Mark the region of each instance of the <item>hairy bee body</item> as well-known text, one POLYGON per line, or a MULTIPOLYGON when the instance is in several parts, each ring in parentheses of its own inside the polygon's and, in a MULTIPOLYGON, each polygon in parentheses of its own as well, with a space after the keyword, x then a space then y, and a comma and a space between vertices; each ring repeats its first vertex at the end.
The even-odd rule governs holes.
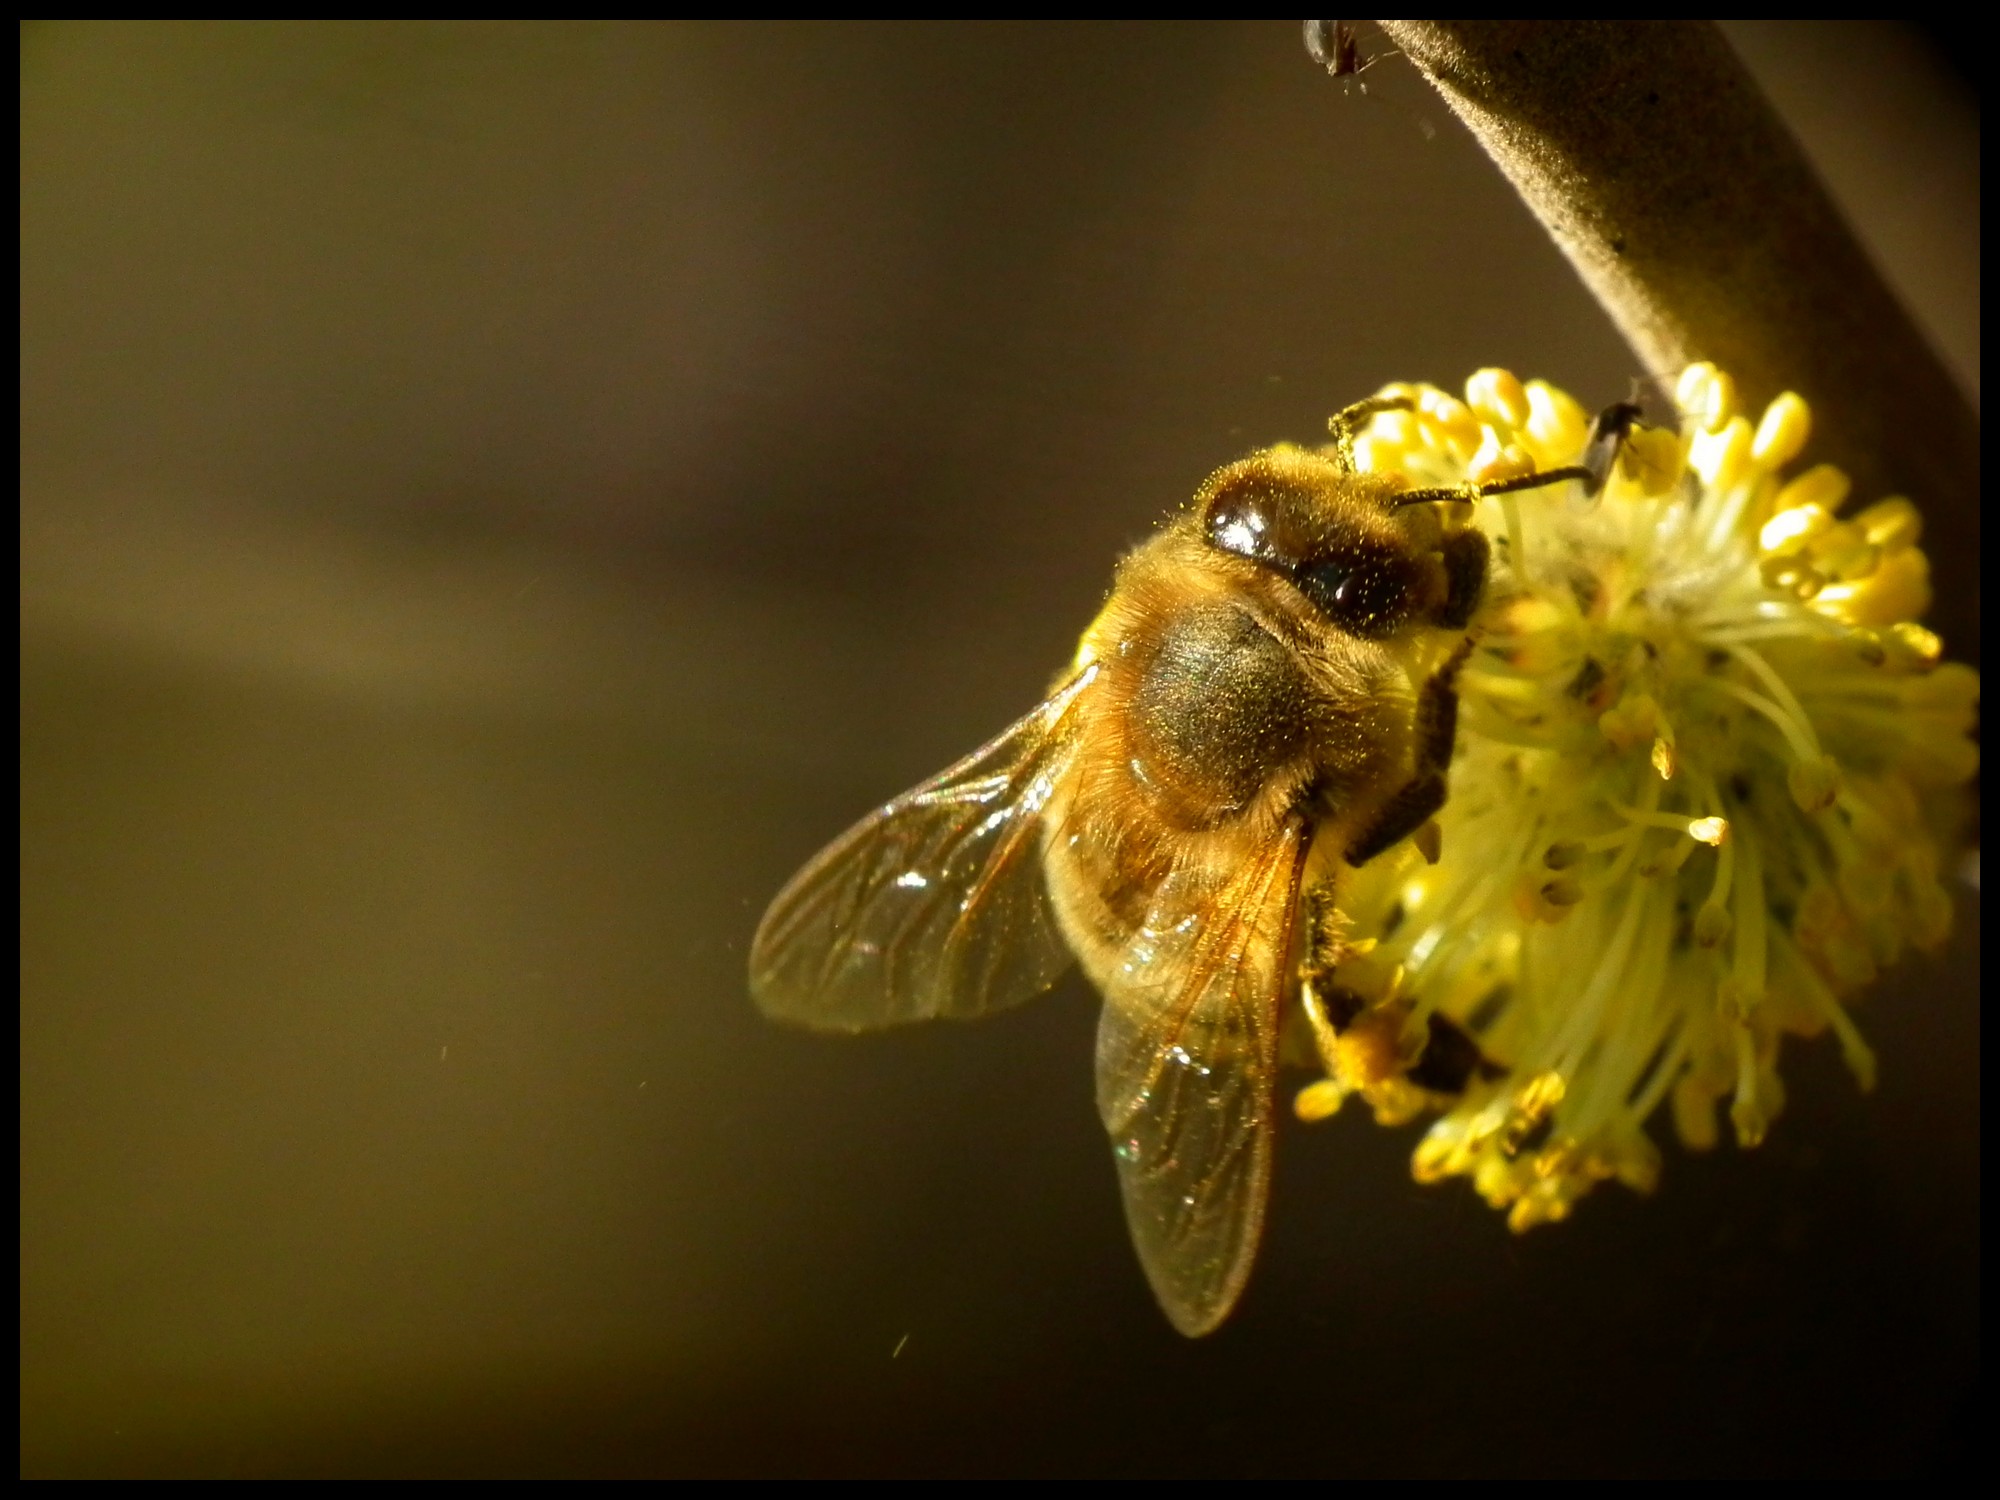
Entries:
POLYGON ((1098 667, 1063 816, 1048 820, 1045 853, 1050 893, 1067 939, 1093 984, 1106 989, 1163 876, 1176 868, 1217 886, 1280 837, 1288 819, 1306 818, 1323 865, 1344 853, 1381 814, 1386 801, 1415 778, 1415 705, 1423 684, 1449 654, 1427 640, 1366 641, 1333 627, 1289 583, 1258 563, 1217 549, 1201 534, 1199 509, 1183 516, 1121 563, 1108 603, 1083 636, 1076 665, 1098 667))
MULTIPOLYGON (((1342 874, 1422 829, 1444 801, 1456 719, 1455 679, 1486 582, 1488 543, 1468 521, 1479 487, 1420 491, 1356 469, 1351 437, 1368 415, 1408 403, 1378 398, 1336 415, 1328 449, 1271 448, 1216 472, 1156 536, 1121 562, 1108 599, 1049 698, 984 748, 873 813, 808 864, 771 904, 751 948, 751 987, 768 1014, 821 1029, 859 1030, 936 1016, 980 1016, 1032 997, 1075 959, 1104 996, 1096 1056, 1099 1113, 1111 1138, 1134 1244, 1161 1306, 1184 1334, 1209 1332, 1234 1306, 1254 1260, 1269 1184, 1280 1023, 1293 1000, 1329 985, 1340 947, 1332 926, 1342 874)), ((1383 1067, 1420 1067, 1389 1039, 1369 1049, 1383 1067)), ((1568 470, 1508 481, 1508 489, 1590 476, 1568 470)))

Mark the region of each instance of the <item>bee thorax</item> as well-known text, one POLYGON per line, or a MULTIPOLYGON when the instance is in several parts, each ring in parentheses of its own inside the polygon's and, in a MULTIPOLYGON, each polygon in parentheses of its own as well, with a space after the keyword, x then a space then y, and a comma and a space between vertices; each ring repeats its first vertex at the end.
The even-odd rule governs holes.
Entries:
POLYGON ((1298 757, 1306 745, 1309 685, 1294 654, 1239 607, 1217 603, 1184 612, 1161 634, 1134 690, 1129 723, 1134 772, 1171 822, 1190 829, 1210 828, 1244 810, 1277 773, 1298 757))

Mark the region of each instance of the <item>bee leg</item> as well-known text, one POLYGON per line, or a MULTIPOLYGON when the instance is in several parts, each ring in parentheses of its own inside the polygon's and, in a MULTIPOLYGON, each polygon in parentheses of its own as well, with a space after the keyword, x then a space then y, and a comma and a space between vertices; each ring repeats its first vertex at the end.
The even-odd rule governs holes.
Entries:
POLYGON ((1389 798, 1371 823, 1345 852, 1348 864, 1358 866, 1419 830, 1446 803, 1447 774, 1455 744, 1458 702, 1456 678, 1473 645, 1468 638, 1425 684, 1419 697, 1415 720, 1415 763, 1413 779, 1389 798))
POLYGON ((1434 1011, 1427 1019, 1428 1034, 1423 1051, 1404 1073, 1409 1082, 1432 1093, 1453 1096, 1462 1095, 1475 1076, 1487 1082, 1505 1075, 1505 1070, 1486 1056, 1471 1035, 1455 1022, 1434 1011))
POLYGON ((1353 446, 1355 436, 1375 414, 1388 411, 1413 409, 1414 403, 1409 397, 1372 397, 1345 407, 1329 419, 1328 426, 1335 450, 1335 459, 1342 472, 1358 472, 1353 446))
POLYGON ((1333 879, 1318 881, 1306 891, 1304 902, 1305 930, 1300 976, 1316 990, 1324 1004, 1329 994, 1333 973, 1346 952, 1345 931, 1347 924, 1337 907, 1337 886, 1333 879))
POLYGON ((1389 799, 1368 829, 1351 844, 1345 856, 1348 863, 1357 867, 1416 832, 1445 804, 1447 793, 1446 778, 1442 772, 1431 772, 1411 781, 1389 799))
POLYGON ((1443 628, 1457 630, 1467 627, 1484 593, 1490 559, 1490 545, 1482 532, 1469 528, 1451 536, 1445 543, 1442 550, 1448 588, 1446 603, 1437 616, 1437 623, 1443 628))
POLYGON ((1365 999, 1352 989, 1335 981, 1335 971, 1346 955, 1345 922, 1336 905, 1337 884, 1329 878, 1314 885, 1305 892, 1303 954, 1299 967, 1301 1011, 1322 1067, 1331 1078, 1339 1075, 1338 1036, 1366 1007, 1365 999))

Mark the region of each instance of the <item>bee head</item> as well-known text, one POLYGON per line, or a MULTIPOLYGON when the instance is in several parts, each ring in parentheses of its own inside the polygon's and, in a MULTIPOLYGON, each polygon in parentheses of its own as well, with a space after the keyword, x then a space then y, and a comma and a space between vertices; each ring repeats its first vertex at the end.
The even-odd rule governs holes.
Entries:
POLYGON ((1397 492, 1381 479, 1343 470, 1334 461, 1299 448, 1279 446, 1216 471, 1196 494, 1195 507, 1206 544, 1281 574, 1335 627, 1364 639, 1387 640, 1416 625, 1462 630, 1484 590, 1488 550, 1484 535, 1468 526, 1449 531, 1439 503, 1397 506, 1397 492))

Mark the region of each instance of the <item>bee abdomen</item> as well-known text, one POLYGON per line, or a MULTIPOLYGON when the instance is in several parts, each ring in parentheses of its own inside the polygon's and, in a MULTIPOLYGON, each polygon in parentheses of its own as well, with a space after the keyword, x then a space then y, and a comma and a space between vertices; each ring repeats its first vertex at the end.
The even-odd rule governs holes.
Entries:
POLYGON ((1292 651, 1238 607, 1217 604, 1185 611, 1162 634, 1131 700, 1133 768, 1171 821, 1187 829, 1210 829, 1246 807, 1276 772, 1297 758, 1306 746, 1309 685, 1292 651))

